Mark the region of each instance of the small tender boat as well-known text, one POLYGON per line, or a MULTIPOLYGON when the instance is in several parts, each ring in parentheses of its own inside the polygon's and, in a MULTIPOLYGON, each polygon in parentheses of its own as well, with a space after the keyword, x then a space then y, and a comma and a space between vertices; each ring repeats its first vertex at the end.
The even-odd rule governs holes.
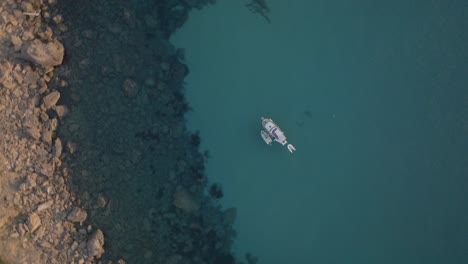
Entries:
POLYGON ((271 145, 272 141, 273 141, 271 137, 270 137, 268 133, 263 130, 261 130, 261 132, 260 132, 262 137, 266 144, 271 145))
POLYGON ((287 145, 287 149, 292 153, 296 150, 294 146, 292 144, 288 144, 286 137, 283 132, 276 123, 274 123, 272 119, 261 117, 263 130, 261 131, 261 135, 265 142, 269 145, 270 145, 273 140, 283 145, 287 145))

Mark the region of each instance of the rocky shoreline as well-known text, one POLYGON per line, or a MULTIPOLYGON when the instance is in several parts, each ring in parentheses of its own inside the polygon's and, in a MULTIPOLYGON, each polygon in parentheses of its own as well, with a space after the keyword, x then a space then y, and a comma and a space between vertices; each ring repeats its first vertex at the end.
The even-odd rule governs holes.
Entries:
POLYGON ((61 94, 49 86, 54 74, 54 67, 61 64, 64 56, 64 47, 55 37, 52 30, 45 21, 59 21, 59 16, 52 17, 48 5, 38 0, 25 1, 5 0, 0 5, 0 82, 0 125, 1 129, 0 176, 0 258, 7 263, 88 263, 103 253, 104 238, 102 231, 91 225, 80 225, 87 217, 86 211, 82 209, 69 187, 69 179, 66 167, 62 166, 61 154, 69 150, 55 134, 60 120, 67 113, 67 107, 57 104, 61 94))
MULTIPOLYGON (((162 263, 166 264, 205 263, 228 264, 243 263, 235 260, 230 248, 235 235, 232 225, 236 216, 235 208, 223 209, 216 200, 222 197, 222 191, 218 185, 211 186, 208 195, 204 164, 206 157, 199 152, 199 134, 186 131, 184 115, 189 109, 183 95, 183 79, 189 72, 183 61, 183 51, 175 48, 167 41, 170 34, 184 23, 191 9, 200 8, 214 1, 165 1, 142 3, 125 2, 117 5, 111 0, 92 7, 79 3, 58 3, 54 0, 5 0, 0 5, 0 125, 2 138, 0 149, 0 263, 115 263, 162 263)), ((247 263, 255 263, 256 259, 247 253, 247 263)))

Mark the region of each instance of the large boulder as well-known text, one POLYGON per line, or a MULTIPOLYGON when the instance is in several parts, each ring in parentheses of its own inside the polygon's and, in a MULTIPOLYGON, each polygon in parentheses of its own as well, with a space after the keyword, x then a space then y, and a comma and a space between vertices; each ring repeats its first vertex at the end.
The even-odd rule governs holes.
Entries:
POLYGON ((98 229, 90 238, 87 243, 88 256, 92 258, 95 257, 99 259, 104 252, 103 246, 104 244, 104 236, 102 231, 98 229))
POLYGON ((64 46, 57 40, 55 40, 45 43, 37 39, 36 39, 24 45, 22 51, 23 56, 25 59, 37 64, 45 67, 56 66, 62 64, 64 55, 64 46))

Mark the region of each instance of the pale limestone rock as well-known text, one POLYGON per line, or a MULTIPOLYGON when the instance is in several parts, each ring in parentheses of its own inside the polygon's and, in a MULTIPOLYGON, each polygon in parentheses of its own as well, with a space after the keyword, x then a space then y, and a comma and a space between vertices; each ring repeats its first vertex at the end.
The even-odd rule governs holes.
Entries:
POLYGON ((30 214, 27 221, 27 225, 30 232, 32 233, 40 227, 41 223, 40 217, 35 213, 30 214))
POLYGON ((60 156, 62 153, 62 149, 63 149, 61 140, 59 139, 61 138, 57 138, 54 143, 54 157, 56 158, 60 157, 60 156))
POLYGON ((33 139, 38 140, 41 136, 40 130, 37 128, 26 128, 25 130, 27 134, 33 138, 33 139))
POLYGON ((83 209, 76 207, 72 209, 72 211, 68 214, 67 218, 68 220, 73 222, 77 222, 81 224, 86 220, 87 216, 87 212, 83 209))
POLYGON ((10 74, 12 70, 12 66, 10 62, 6 61, 0 61, 0 82, 3 82, 10 74))
POLYGON ((37 84, 37 82, 40 78, 39 74, 36 72, 32 71, 28 71, 25 75, 23 81, 28 84, 37 84))
POLYGON ((91 236, 87 243, 87 248, 89 257, 93 257, 100 258, 104 251, 103 247, 104 243, 104 236, 101 230, 97 229, 95 233, 91 236))
POLYGON ((67 115, 69 111, 67 107, 64 105, 59 105, 54 108, 56 109, 54 109, 57 114, 59 118, 62 118, 67 115))
POLYGON ((44 67, 57 66, 62 64, 64 55, 64 47, 59 41, 55 40, 45 43, 44 43, 37 39, 36 39, 24 45, 22 51, 23 56, 25 59, 44 67))
POLYGON ((51 107, 55 106, 58 101, 60 98, 60 94, 58 91, 54 91, 50 93, 43 98, 44 105, 46 109, 50 109, 51 107))
POLYGON ((53 200, 49 200, 49 201, 43 203, 38 206, 37 211, 38 212, 46 210, 50 208, 53 204, 53 200))

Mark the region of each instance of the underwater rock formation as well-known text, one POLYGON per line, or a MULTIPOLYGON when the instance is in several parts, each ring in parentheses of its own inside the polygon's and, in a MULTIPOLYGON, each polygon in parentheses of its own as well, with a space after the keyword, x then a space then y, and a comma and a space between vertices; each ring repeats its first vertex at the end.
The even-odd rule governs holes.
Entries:
POLYGON ((271 23, 271 21, 268 15, 270 11, 270 9, 266 2, 266 0, 251 0, 250 2, 245 5, 252 13, 255 13, 260 15, 269 23, 271 23))
POLYGON ((192 194, 189 193, 186 189, 181 186, 179 186, 174 194, 174 205, 178 208, 183 210, 184 212, 189 213, 194 213, 198 211, 200 207, 199 203, 196 201, 192 194))

